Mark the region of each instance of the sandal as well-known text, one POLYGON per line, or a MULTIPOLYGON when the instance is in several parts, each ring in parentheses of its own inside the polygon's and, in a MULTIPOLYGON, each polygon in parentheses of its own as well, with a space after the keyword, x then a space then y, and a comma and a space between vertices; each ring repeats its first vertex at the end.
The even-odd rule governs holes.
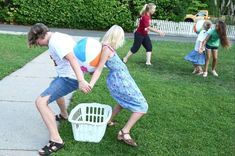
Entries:
POLYGON ((44 156, 49 156, 51 153, 56 152, 62 148, 64 147, 64 143, 57 143, 50 140, 48 145, 45 145, 41 150, 43 151, 39 151, 39 155, 44 156))
POLYGON ((111 127, 117 125, 119 123, 115 120, 111 120, 113 121, 109 121, 107 124, 108 127, 111 127))
POLYGON ((56 122, 57 121, 64 121, 68 119, 64 117, 60 114, 59 114, 55 115, 56 122))
POLYGON ((124 136, 127 134, 128 134, 130 133, 125 133, 121 130, 120 129, 121 134, 118 133, 118 135, 117 139, 121 141, 121 140, 125 142, 127 144, 135 147, 138 146, 136 142, 131 138, 130 139, 126 139, 124 136))

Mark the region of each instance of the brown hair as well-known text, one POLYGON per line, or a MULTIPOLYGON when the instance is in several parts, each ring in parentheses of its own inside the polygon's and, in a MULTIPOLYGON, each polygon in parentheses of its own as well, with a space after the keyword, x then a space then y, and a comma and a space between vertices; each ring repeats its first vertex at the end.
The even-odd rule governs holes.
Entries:
POLYGON ((30 47, 33 45, 37 45, 36 40, 40 38, 44 38, 47 32, 49 32, 49 30, 47 26, 42 23, 38 23, 34 25, 33 25, 28 33, 28 43, 30 47))
POLYGON ((216 25, 216 29, 219 35, 221 45, 225 48, 227 48, 231 45, 230 44, 227 37, 226 30, 226 25, 223 21, 219 20, 216 25))

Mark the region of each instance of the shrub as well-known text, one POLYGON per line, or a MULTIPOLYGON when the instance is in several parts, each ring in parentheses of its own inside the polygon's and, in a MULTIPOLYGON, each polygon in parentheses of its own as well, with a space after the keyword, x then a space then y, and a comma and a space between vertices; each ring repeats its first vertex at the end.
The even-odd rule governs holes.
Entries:
POLYGON ((133 23, 131 19, 131 14, 127 7, 127 5, 115 0, 108 0, 110 1, 102 0, 72 0, 74 1, 66 0, 27 0, 29 1, 21 0, 14 0, 13 3, 16 9, 15 17, 15 21, 20 24, 33 24, 39 22, 44 23, 50 26, 61 27, 73 28, 88 29, 103 30, 108 28, 114 24, 118 24, 123 27, 127 30, 133 29, 133 23))

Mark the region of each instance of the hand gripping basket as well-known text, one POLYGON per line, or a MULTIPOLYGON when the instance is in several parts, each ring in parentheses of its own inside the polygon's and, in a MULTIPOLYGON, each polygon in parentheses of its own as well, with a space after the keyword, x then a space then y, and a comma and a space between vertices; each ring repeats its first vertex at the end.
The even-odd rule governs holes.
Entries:
POLYGON ((104 135, 107 125, 108 122, 111 117, 112 113, 112 109, 110 106, 102 104, 94 103, 81 103, 83 104, 78 104, 70 113, 70 114, 68 119, 70 123, 71 121, 74 138, 76 141, 91 142, 96 142, 96 143, 100 142, 104 135))

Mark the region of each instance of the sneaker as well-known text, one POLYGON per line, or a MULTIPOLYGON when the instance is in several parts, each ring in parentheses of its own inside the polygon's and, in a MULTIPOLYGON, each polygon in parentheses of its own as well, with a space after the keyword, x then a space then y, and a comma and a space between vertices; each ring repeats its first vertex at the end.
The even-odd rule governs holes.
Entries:
POLYGON ((149 63, 146 62, 147 67, 148 66, 151 66, 153 64, 149 63))
POLYGON ((219 77, 218 76, 218 75, 216 71, 214 70, 212 70, 212 72, 213 76, 219 77))
POLYGON ((127 61, 126 57, 124 57, 123 60, 124 63, 127 63, 128 59, 127 61))
POLYGON ((208 73, 209 72, 204 72, 203 75, 203 77, 207 77, 208 73))

